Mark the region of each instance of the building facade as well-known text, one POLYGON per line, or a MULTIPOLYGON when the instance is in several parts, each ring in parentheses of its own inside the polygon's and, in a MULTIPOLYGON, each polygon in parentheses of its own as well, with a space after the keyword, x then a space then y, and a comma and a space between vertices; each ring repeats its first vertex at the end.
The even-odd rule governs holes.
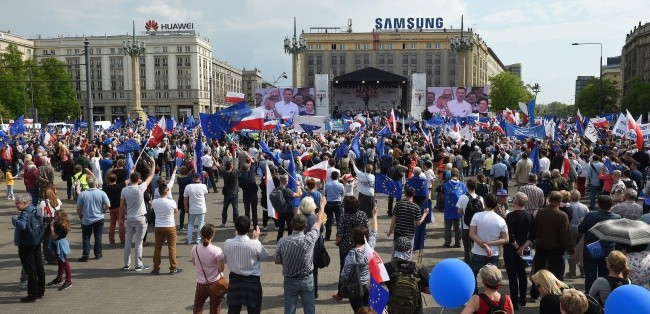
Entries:
POLYGON ((17 35, 11 33, 7 31, 0 30, 0 54, 6 52, 9 45, 15 45, 19 51, 23 54, 23 59, 26 60, 32 57, 34 49, 34 42, 17 35))
POLYGON ((505 70, 517 76, 521 79, 522 71, 522 64, 520 63, 514 63, 516 64, 507 65, 505 66, 505 70))
POLYGON ((303 34, 307 48, 301 57, 298 65, 301 72, 298 87, 314 86, 314 75, 324 73, 334 77, 369 67, 373 67, 402 76, 408 77, 413 73, 426 73, 427 86, 489 86, 489 77, 504 71, 504 66, 479 35, 470 30, 463 32, 463 36, 473 38, 473 44, 469 52, 456 52, 451 46, 451 38, 461 36, 461 29, 405 30, 376 30, 364 33, 354 33, 350 30, 342 31, 337 28, 328 28, 316 27, 303 34))
POLYGON ((621 57, 621 61, 623 92, 625 92, 625 85, 628 80, 638 75, 641 76, 644 81, 650 82, 650 22, 643 25, 640 23, 631 31, 626 35, 625 43, 622 49, 621 57))
MULTIPOLYGON (((226 91, 241 91, 241 71, 221 61, 212 58, 212 49, 208 40, 198 36, 193 30, 178 31, 142 32, 134 38, 145 43, 145 51, 139 58, 139 63, 142 109, 148 114, 158 116, 175 116, 177 121, 183 121, 189 115, 197 117, 199 112, 210 112, 210 93, 212 89, 213 99, 222 99, 215 106, 223 105, 223 96, 226 91)), ((125 118, 131 111, 133 104, 131 57, 123 54, 123 41, 132 39, 130 35, 109 35, 105 36, 42 38, 32 39, 34 46, 34 57, 39 58, 55 57, 67 64, 80 106, 80 112, 86 113, 86 80, 84 56, 84 40, 89 42, 91 96, 93 104, 93 120, 98 121, 125 118)))
POLYGON ((255 103, 255 105, 258 105, 255 100, 255 91, 258 89, 263 87, 264 83, 261 71, 256 68, 252 70, 248 70, 244 69, 242 71, 242 91, 245 95, 245 97, 249 102, 251 104, 255 103))

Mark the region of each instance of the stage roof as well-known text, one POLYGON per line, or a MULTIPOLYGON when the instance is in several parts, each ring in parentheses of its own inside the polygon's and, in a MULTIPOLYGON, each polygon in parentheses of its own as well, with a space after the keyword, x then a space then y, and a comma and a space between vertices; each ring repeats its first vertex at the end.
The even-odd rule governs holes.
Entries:
POLYGON ((369 67, 359 70, 335 77, 333 80, 334 83, 347 83, 360 82, 364 81, 368 83, 375 83, 378 81, 381 83, 406 83, 408 79, 405 77, 398 75, 385 71, 372 67, 369 67))

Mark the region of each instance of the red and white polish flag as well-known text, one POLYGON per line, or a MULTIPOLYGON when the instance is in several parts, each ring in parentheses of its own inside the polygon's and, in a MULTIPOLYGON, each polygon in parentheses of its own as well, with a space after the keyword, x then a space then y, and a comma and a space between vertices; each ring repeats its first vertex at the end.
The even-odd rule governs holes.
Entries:
POLYGON ((303 175, 307 176, 308 177, 317 178, 323 181, 327 180, 326 179, 327 171, 327 165, 328 165, 327 161, 323 161, 303 171, 303 175))

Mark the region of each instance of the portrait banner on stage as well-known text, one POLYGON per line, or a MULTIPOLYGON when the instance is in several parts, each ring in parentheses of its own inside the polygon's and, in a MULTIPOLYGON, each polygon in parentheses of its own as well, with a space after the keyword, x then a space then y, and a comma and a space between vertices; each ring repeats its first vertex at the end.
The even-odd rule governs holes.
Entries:
POLYGON ((450 108, 451 116, 458 117, 464 117, 472 115, 477 115, 480 117, 488 117, 490 112, 490 106, 488 97, 489 91, 489 87, 482 87, 478 86, 472 87, 431 87, 427 87, 426 102, 423 107, 430 112, 432 116, 448 116, 446 108, 450 108))
POLYGON ((411 83, 411 110, 410 115, 415 119, 420 120, 422 112, 426 111, 426 95, 427 91, 426 82, 426 73, 413 73, 411 83))
POLYGON ((330 103, 329 94, 329 74, 315 74, 315 87, 316 113, 318 115, 325 116, 329 116, 330 110, 329 101, 330 103))
MULTIPOLYGON (((287 119, 294 116, 303 115, 313 116, 317 114, 317 110, 316 105, 319 100, 316 99, 315 93, 313 87, 302 87, 298 88, 288 87, 273 87, 269 88, 257 88, 254 95, 255 103, 255 107, 265 106, 264 115, 265 119, 273 119, 282 118, 287 119)), ((322 115, 329 115, 329 111, 326 110, 322 115)), ((325 102, 325 97, 322 101, 325 102)))

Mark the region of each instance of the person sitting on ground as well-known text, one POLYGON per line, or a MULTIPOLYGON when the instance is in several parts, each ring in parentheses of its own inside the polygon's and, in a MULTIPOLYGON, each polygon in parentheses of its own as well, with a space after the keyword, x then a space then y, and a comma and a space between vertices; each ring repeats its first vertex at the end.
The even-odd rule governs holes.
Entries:
POLYGON ((461 313, 461 314, 480 313, 487 313, 492 308, 498 307, 506 312, 510 314, 514 313, 512 302, 509 295, 502 294, 498 291, 502 286, 501 282, 502 278, 501 271, 495 266, 491 264, 487 264, 478 271, 484 288, 484 292, 480 294, 472 296, 461 313))

